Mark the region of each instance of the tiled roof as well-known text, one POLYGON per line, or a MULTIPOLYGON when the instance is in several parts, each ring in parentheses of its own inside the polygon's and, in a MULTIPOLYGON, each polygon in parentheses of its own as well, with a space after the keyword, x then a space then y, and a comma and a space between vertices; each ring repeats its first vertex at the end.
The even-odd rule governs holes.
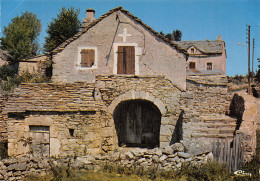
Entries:
POLYGON ((187 75, 223 75, 224 73, 220 70, 193 70, 191 69, 186 71, 187 75))
POLYGON ((19 86, 9 99, 3 112, 10 113, 32 111, 55 111, 59 112, 74 111, 96 111, 99 109, 97 103, 99 101, 95 101, 93 97, 94 83, 87 83, 80 82, 76 83, 67 84, 37 83, 24 83, 19 86))
POLYGON ((204 41, 174 41, 174 43, 178 44, 178 45, 186 50, 187 50, 192 46, 196 47, 198 49, 204 53, 212 54, 221 53, 223 52, 223 49, 224 41, 215 40, 213 41, 208 40, 204 41))
POLYGON ((55 54, 60 52, 61 51, 71 42, 77 39, 83 34, 87 32, 87 31, 98 23, 106 17, 112 14, 117 11, 120 11, 125 14, 129 16, 139 23, 144 27, 147 29, 156 36, 158 37, 167 43, 174 47, 181 52, 187 55, 187 51, 175 43, 166 38, 162 35, 154 30, 150 27, 144 23, 137 17, 132 14, 128 11, 122 8, 122 6, 120 6, 111 10, 94 21, 84 28, 74 36, 70 38, 64 42, 51 52, 55 54))
POLYGON ((45 61, 47 57, 47 55, 38 55, 31 57, 30 57, 19 61, 22 62, 28 62, 37 61, 35 62, 40 61, 45 61))

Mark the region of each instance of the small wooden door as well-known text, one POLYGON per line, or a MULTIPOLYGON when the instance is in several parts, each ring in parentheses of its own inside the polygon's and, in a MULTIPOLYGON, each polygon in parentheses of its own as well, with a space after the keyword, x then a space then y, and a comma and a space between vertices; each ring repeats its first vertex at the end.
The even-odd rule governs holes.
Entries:
POLYGON ((32 142, 30 146, 30 150, 33 157, 49 157, 50 153, 50 141, 49 126, 30 126, 30 137, 32 138, 32 142))
POLYGON ((118 56, 117 69, 117 73, 120 74, 135 74, 135 47, 133 46, 119 46, 118 49, 118 56))

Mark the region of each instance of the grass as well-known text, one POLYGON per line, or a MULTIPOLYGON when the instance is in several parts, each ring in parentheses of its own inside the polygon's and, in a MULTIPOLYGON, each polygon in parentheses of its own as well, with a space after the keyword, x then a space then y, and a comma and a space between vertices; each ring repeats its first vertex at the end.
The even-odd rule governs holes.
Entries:
POLYGON ((140 167, 130 167, 130 168, 119 166, 115 164, 105 164, 102 169, 96 172, 87 170, 69 170, 69 171, 65 168, 62 169, 60 168, 51 174, 46 175, 41 177, 37 176, 30 176, 25 180, 30 181, 64 181, 98 181, 102 180, 103 181, 138 181, 142 180, 147 181, 153 180, 154 181, 165 181, 176 180, 180 181, 199 180, 201 181, 214 180, 220 181, 221 180, 225 181, 234 180, 232 176, 228 171, 226 165, 214 162, 210 162, 206 164, 199 166, 184 165, 180 170, 176 171, 172 170, 168 171, 162 171, 155 167, 148 169, 144 169, 140 167))
POLYGON ((65 166, 61 167, 52 166, 52 173, 44 176, 30 176, 25 179, 25 181, 102 181, 142 181, 184 181, 224 181, 259 181, 260 157, 260 129, 257 132, 257 144, 256 155, 252 161, 243 165, 242 170, 252 174, 252 177, 246 176, 236 176, 228 171, 227 165, 214 162, 209 162, 205 164, 195 166, 186 164, 183 165, 180 170, 176 170, 164 171, 158 169, 158 167, 153 167, 149 169, 145 169, 137 166, 130 167, 130 168, 121 166, 114 163, 110 163, 104 164, 100 170, 96 172, 89 170, 74 170, 65 166))

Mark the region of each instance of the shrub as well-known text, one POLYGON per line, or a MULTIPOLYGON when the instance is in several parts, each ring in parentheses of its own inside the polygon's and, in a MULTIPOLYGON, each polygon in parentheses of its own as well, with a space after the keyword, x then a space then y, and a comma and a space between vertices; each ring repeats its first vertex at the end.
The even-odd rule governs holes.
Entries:
POLYGON ((3 80, 7 80, 9 76, 10 77, 12 78, 15 77, 16 75, 14 68, 9 65, 5 64, 1 66, 0 67, 0 79, 3 80))

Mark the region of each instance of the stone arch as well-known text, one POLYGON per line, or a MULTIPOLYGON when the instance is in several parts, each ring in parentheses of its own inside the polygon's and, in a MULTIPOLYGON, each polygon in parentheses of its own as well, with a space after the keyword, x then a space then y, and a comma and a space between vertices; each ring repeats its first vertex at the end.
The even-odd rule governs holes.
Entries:
POLYGON ((160 141, 160 131, 161 119, 162 115, 160 111, 156 105, 152 102, 147 100, 141 99, 130 99, 132 100, 121 101, 116 107, 113 113, 113 117, 117 134, 119 146, 134 147, 139 147, 152 148, 159 147, 160 141))
POLYGON ((147 100, 151 102, 155 105, 156 105, 158 109, 159 109, 162 115, 165 114, 166 114, 167 110, 166 107, 163 102, 159 99, 154 97, 154 96, 147 92, 141 91, 136 91, 132 90, 127 92, 126 93, 119 96, 115 98, 112 102, 108 107, 108 112, 112 114, 113 114, 113 112, 116 107, 120 102, 128 100, 140 99, 147 100))

